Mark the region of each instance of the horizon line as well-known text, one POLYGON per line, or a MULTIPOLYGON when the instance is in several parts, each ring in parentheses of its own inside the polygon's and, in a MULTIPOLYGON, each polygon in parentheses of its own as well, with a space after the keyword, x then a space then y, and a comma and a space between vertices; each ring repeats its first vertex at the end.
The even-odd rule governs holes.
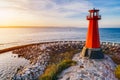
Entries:
MULTIPOLYGON (((89 27, 85 27, 75 26, 0 26, 0 28, 87 28, 89 27)), ((101 28, 120 28, 120 27, 98 27, 101 28)))

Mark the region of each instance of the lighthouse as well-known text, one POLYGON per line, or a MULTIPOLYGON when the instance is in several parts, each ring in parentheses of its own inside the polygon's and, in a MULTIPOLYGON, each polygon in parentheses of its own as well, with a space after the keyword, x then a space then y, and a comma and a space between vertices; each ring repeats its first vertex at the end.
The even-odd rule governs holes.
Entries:
POLYGON ((101 18, 101 16, 99 14, 99 10, 94 8, 95 9, 89 10, 89 15, 85 18, 90 21, 89 22, 89 23, 87 35, 85 46, 83 47, 82 52, 80 56, 85 57, 89 57, 91 59, 103 59, 104 58, 104 54, 103 54, 101 49, 100 46, 99 30, 98 27, 98 20, 102 19, 101 18))

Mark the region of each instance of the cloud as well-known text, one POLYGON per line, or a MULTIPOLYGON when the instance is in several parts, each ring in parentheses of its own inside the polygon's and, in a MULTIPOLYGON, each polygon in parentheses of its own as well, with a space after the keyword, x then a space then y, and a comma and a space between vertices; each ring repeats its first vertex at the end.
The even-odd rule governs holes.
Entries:
POLYGON ((18 10, 31 12, 32 14, 36 14, 48 17, 52 16, 50 17, 58 17, 58 16, 63 17, 74 16, 72 15, 79 14, 87 12, 85 11, 87 10, 93 5, 91 4, 87 1, 81 0, 80 1, 76 0, 72 1, 74 0, 66 0, 66 2, 63 0, 60 1, 64 1, 60 4, 58 4, 59 0, 2 0, 3 3, 0 4, 6 3, 5 4, 7 5, 3 5, 2 8, 4 7, 5 8, 18 10))
POLYGON ((28 1, 26 0, 1 0, 0 3, 0 8, 7 9, 13 9, 20 10, 18 9, 24 10, 25 9, 25 5, 27 5, 24 3, 28 1))
POLYGON ((112 14, 112 18, 114 18, 114 14, 117 14, 119 16, 118 14, 120 9, 120 5, 119 7, 120 1, 116 0, 110 0, 109 2, 106 0, 0 0, 0 10, 9 10, 13 11, 12 13, 16 15, 16 18, 21 18, 17 21, 23 22, 22 21, 19 20, 25 19, 27 21, 24 21, 24 22, 31 21, 31 23, 39 25, 39 23, 45 25, 60 25, 60 26, 64 25, 64 26, 68 25, 75 26, 80 25, 84 26, 83 25, 87 26, 85 18, 88 13, 87 11, 93 7, 101 9, 100 10, 100 14, 101 14, 105 17, 102 19, 106 21, 105 25, 106 24, 110 24, 107 22, 111 20, 105 19, 104 18, 110 17, 112 14))
POLYGON ((87 13, 88 9, 93 6, 92 4, 87 1, 83 0, 66 0, 66 3, 64 0, 60 0, 62 1, 60 5, 59 0, 14 0, 11 2, 10 0, 5 0, 8 1, 11 5, 11 3, 14 5, 12 6, 8 7, 16 10, 21 11, 24 13, 26 13, 30 15, 32 15, 35 17, 32 19, 38 20, 40 23, 42 20, 43 24, 52 25, 57 25, 62 26, 69 25, 67 26, 73 25, 71 26, 76 25, 81 25, 81 22, 83 25, 83 21, 80 22, 81 17, 85 16, 83 17, 87 16, 82 14, 87 13))
POLYGON ((55 17, 59 17, 57 16, 61 17, 65 17, 72 16, 76 14, 80 14, 86 12, 86 10, 89 10, 87 9, 91 7, 89 6, 93 6, 86 1, 83 1, 79 2, 81 1, 78 2, 77 0, 71 1, 68 2, 70 3, 65 3, 65 2, 62 4, 57 4, 57 0, 56 2, 53 0, 33 0, 29 3, 31 3, 29 6, 29 8, 33 11, 38 13, 44 16, 44 15, 48 17, 50 16, 55 17))

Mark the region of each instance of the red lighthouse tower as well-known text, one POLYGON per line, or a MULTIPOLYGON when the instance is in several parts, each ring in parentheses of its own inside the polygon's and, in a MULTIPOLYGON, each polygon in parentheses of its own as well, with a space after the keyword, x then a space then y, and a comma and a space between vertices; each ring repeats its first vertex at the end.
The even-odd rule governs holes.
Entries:
POLYGON ((86 57, 88 57, 92 59, 100 59, 104 58, 104 56, 101 50, 100 45, 99 33, 98 24, 98 20, 102 19, 101 18, 101 17, 98 12, 100 11, 97 9, 91 9, 93 10, 89 10, 89 12, 90 14, 86 17, 88 21, 89 19, 89 26, 87 36, 86 43, 82 51, 81 56, 86 57))

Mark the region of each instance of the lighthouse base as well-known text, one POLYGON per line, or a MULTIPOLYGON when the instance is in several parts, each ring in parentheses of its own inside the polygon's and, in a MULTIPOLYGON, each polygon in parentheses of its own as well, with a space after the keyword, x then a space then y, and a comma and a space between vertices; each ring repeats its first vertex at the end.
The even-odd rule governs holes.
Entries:
POLYGON ((82 57, 89 57, 91 59, 103 59, 104 58, 104 54, 102 52, 101 48, 88 48, 84 47, 80 55, 82 57))

